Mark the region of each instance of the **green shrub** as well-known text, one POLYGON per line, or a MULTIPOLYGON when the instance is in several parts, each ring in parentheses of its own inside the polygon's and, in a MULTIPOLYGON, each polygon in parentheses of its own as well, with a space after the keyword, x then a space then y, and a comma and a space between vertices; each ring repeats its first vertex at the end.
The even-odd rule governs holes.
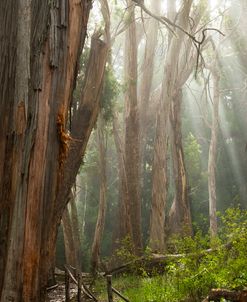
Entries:
MULTIPOLYGON (((219 216, 220 223, 219 236, 212 242, 207 234, 205 237, 200 231, 193 238, 189 237, 183 238, 174 237, 170 244, 171 249, 182 256, 165 263, 166 269, 165 274, 152 277, 148 277, 143 267, 138 269, 143 271, 142 276, 132 275, 126 275, 115 279, 113 284, 132 302, 192 302, 201 301, 208 293, 213 288, 243 289, 247 284, 247 211, 239 208, 235 209, 232 208, 227 210, 225 214, 219 216)), ((120 255, 126 259, 131 259, 131 249, 126 248, 127 242, 124 247, 119 250, 120 255)))

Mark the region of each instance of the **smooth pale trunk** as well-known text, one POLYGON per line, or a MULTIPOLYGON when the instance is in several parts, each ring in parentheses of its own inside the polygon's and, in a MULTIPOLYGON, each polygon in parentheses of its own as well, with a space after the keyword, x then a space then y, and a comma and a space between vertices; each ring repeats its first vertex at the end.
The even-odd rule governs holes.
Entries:
POLYGON ((125 166, 127 178, 129 195, 128 198, 130 213, 130 217, 133 236, 133 245, 135 254, 140 254, 142 250, 141 215, 140 177, 140 146, 139 142, 140 136, 140 130, 138 109, 137 96, 137 51, 136 30, 135 15, 134 11, 135 7, 132 1, 128 0, 127 3, 131 21, 127 30, 126 29, 125 44, 125 80, 126 84, 125 103, 125 126, 126 124, 125 133, 125 166))
POLYGON ((220 78, 219 71, 212 67, 211 69, 212 73, 213 83, 213 99, 212 114, 211 137, 209 149, 208 166, 208 181, 209 203, 209 209, 210 229, 210 233, 212 239, 217 235, 217 217, 216 212, 217 206, 216 208, 217 203, 216 188, 216 171, 217 149, 218 134, 219 122, 219 105, 220 99, 219 84, 220 78))

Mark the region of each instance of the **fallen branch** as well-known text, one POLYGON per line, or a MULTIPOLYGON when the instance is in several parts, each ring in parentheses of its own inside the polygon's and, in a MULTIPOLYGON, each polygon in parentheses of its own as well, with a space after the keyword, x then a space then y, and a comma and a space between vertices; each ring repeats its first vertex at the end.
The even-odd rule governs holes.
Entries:
POLYGON ((130 271, 137 267, 142 267, 148 271, 152 270, 154 268, 162 269, 162 267, 164 271, 164 264, 167 262, 173 261, 177 261, 183 258, 190 257, 188 258, 193 258, 197 257, 200 258, 207 254, 211 253, 216 252, 222 248, 228 249, 228 250, 232 247, 232 243, 229 243, 224 245, 217 248, 212 248, 204 250, 199 253, 195 253, 171 254, 165 254, 167 255, 153 253, 153 254, 142 256, 119 266, 108 270, 104 273, 104 275, 113 274, 118 274, 123 272, 130 271))
POLYGON ((46 288, 47 291, 50 291, 56 289, 58 286, 57 282, 56 284, 46 288))
POLYGON ((236 302, 247 302, 247 290, 237 291, 233 291, 225 289, 212 289, 209 294, 208 297, 203 300, 203 302, 208 302, 212 301, 219 302, 223 298, 229 301, 236 302))
POLYGON ((112 291, 117 295, 123 300, 127 302, 130 302, 127 298, 123 296, 120 292, 113 287, 112 286, 112 291))
POLYGON ((124 272, 133 270, 133 268, 139 267, 143 267, 148 270, 148 268, 161 267, 159 266, 164 265, 165 262, 173 260, 178 260, 187 256, 189 255, 187 254, 170 254, 166 255, 158 254, 152 254, 147 256, 143 256, 123 264, 117 267, 111 269, 106 272, 105 271, 105 275, 112 274, 118 274, 124 272))

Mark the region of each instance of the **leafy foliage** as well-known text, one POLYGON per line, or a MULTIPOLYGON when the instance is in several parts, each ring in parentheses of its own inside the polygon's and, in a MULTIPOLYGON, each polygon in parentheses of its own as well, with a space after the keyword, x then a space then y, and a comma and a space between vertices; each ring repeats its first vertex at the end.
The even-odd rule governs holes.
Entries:
POLYGON ((120 85, 117 80, 114 74, 114 72, 111 66, 109 65, 105 69, 104 85, 101 97, 101 106, 103 110, 103 116, 105 120, 106 121, 107 121, 111 120, 113 113, 114 108, 113 103, 120 91, 120 85))
MULTIPOLYGON (((158 302, 199 301, 207 295, 211 288, 243 289, 247 284, 247 211, 239 208, 229 208, 220 218, 221 227, 219 237, 212 242, 207 234, 205 237, 200 231, 193 238, 189 237, 181 239, 177 238, 173 238, 173 251, 185 255, 180 257, 175 262, 174 260, 164 263, 166 270, 165 274, 152 277, 144 274, 136 276, 130 276, 126 275, 116 279, 113 284, 132 302, 140 302, 144 301, 151 302, 160 301, 158 302)), ((121 255, 126 253, 121 249, 121 255)))

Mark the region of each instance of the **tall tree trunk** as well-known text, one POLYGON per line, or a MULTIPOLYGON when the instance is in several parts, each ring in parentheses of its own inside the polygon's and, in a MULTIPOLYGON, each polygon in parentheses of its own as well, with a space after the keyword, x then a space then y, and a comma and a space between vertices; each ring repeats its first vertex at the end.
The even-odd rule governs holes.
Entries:
MULTIPOLYGON (((176 87, 180 85, 179 68, 178 68, 180 60, 180 51, 185 35, 179 31, 176 31, 177 37, 173 37, 169 38, 170 41, 168 51, 165 62, 164 75, 162 83, 160 101, 160 110, 157 114, 156 134, 154 150, 153 171, 152 196, 150 227, 150 238, 149 240, 151 248, 155 250, 163 251, 165 247, 164 236, 165 238, 164 224, 165 214, 165 210, 167 199, 167 173, 166 169, 167 163, 167 151, 168 129, 168 121, 174 95, 174 91, 176 91, 176 87)), ((188 0, 184 4, 178 18, 178 24, 184 28, 188 26, 189 15, 192 1, 188 0)))
POLYGON ((75 247, 75 243, 73 230, 71 218, 68 207, 68 205, 64 211, 62 218, 62 223, 64 239, 65 255, 67 264, 72 266, 76 268, 78 268, 78 260, 75 247))
POLYGON ((98 215, 95 229, 94 238, 92 246, 92 254, 91 261, 92 271, 95 273, 98 268, 99 264, 100 256, 100 250, 103 234, 105 222, 106 208, 106 193, 107 189, 106 166, 106 144, 105 129, 105 125, 103 120, 103 116, 100 116, 98 123, 97 134, 99 150, 99 162, 100 184, 100 193, 99 200, 98 215))
POLYGON ((83 246, 84 248, 85 226, 86 217, 88 198, 88 193, 87 176, 84 178, 83 174, 79 173, 78 172, 76 179, 75 201, 71 206, 71 215, 76 217, 75 221, 77 222, 73 225, 73 229, 77 228, 75 240, 78 240, 78 250, 79 262, 81 270, 84 271, 86 266, 83 246))
MULTIPOLYGON (((172 155, 171 153, 173 172, 175 194, 169 214, 169 218, 167 224, 167 236, 174 234, 192 235, 192 225, 190 207, 188 196, 188 181, 186 171, 183 148, 181 119, 182 91, 183 86, 191 74, 195 63, 197 54, 193 46, 191 39, 184 37, 185 46, 179 51, 179 59, 177 63, 177 79, 173 89, 173 96, 171 99, 171 106, 169 115, 171 127, 171 147, 172 155)), ((196 31, 200 21, 202 14, 201 10, 195 7, 192 13, 192 18, 194 21, 193 31, 196 31)), ((189 27, 188 21, 189 19, 188 15, 180 18, 180 24, 184 29, 189 27)), ((185 1, 184 11, 189 15, 191 3, 190 1, 185 1)), ((172 14, 174 19, 174 7, 172 9, 173 13, 172 14)), ((174 2, 170 4, 174 6, 174 2)))
POLYGON ((127 1, 130 24, 126 32, 125 45, 125 79, 126 85, 125 102, 126 106, 125 119, 126 126, 125 133, 125 157, 127 181, 128 181, 129 204, 131 219, 131 223, 133 235, 133 242, 135 253, 140 254, 142 250, 141 218, 141 209, 140 186, 140 156, 139 133, 139 122, 137 98, 137 47, 136 36, 135 9, 134 3, 130 0, 127 1))
MULTIPOLYGON (((88 193, 88 186, 86 182, 85 187, 85 189, 83 201, 83 205, 82 218, 82 237, 83 239, 85 235, 84 231, 85 233, 85 229, 86 215, 87 207, 88 197, 87 199, 88 193)), ((82 241, 83 243, 83 240, 82 241)))
MULTIPOLYGON (((141 159, 143 163, 143 157, 147 127, 147 116, 149 109, 149 101, 151 93, 154 72, 155 54, 157 46, 158 38, 158 28, 159 24, 158 21, 153 18, 148 20, 143 26, 147 27, 146 38, 146 42, 144 56, 142 66, 142 74, 140 86, 139 110, 140 114, 140 132, 141 154, 141 159)), ((161 8, 160 7, 160 0, 152 0, 152 6, 154 13, 159 13, 161 8)))
POLYGON ((73 197, 70 201, 69 206, 70 204, 71 214, 71 221, 73 234, 75 251, 77 261, 77 265, 78 269, 82 269, 82 260, 81 262, 82 254, 82 249, 81 230, 79 224, 77 206, 76 202, 75 193, 73 197))
POLYGON ((157 112, 156 133, 155 139, 154 154, 153 164, 152 187, 152 198, 150 220, 150 224, 149 245, 152 250, 158 252, 163 252, 165 248, 165 235, 164 231, 165 221, 165 210, 167 195, 167 129, 167 118, 168 114, 167 109, 164 104, 160 103, 159 112, 157 112))
POLYGON ((208 160, 208 181, 209 203, 209 209, 210 229, 210 233, 212 239, 217 235, 217 218, 216 211, 217 207, 216 184, 216 171, 217 149, 218 134, 219 124, 219 109, 220 95, 219 88, 220 76, 218 68, 218 62, 216 58, 215 64, 209 67, 212 74, 213 82, 213 98, 212 113, 211 136, 209 149, 208 160))
POLYGON ((77 127, 82 131, 72 132, 73 140, 69 141, 65 126, 75 79, 77 72, 76 68, 80 50, 84 42, 91 1, 84 0, 79 3, 75 0, 49 1, 28 0, 12 1, 3 0, 0 4, 0 34, 2 42, 0 49, 0 85, 1 97, 0 108, 1 122, 0 137, 1 141, 0 154, 0 191, 2 192, 0 200, 0 225, 4 240, 0 248, 4 256, 1 266, 0 289, 1 301, 43 301, 46 293, 45 289, 49 273, 54 264, 57 229, 73 183, 92 128, 98 113, 98 101, 107 53, 107 45, 94 36, 90 70, 86 75, 82 104, 77 115, 77 127), (76 148, 69 148, 69 144, 76 148))
MULTIPOLYGON (((152 250, 159 252, 163 252, 165 248, 165 210, 167 198, 168 179, 167 176, 167 155, 168 133, 167 129, 168 125, 167 122, 168 118, 169 106, 168 99, 164 100, 164 96, 160 95, 159 105, 157 109, 156 118, 156 132, 154 150, 153 164, 152 169, 153 169, 152 182, 152 197, 150 219, 149 245, 152 250)), ((168 17, 172 20, 174 19, 175 3, 174 1, 168 0, 167 5, 168 17)), ((161 88, 163 93, 163 88, 167 85, 165 82, 165 75, 161 88)), ((170 32, 168 35, 168 43, 170 43, 172 37, 170 32)), ((166 68, 165 71, 166 74, 166 68)))
POLYGON ((119 182, 119 205, 118 218, 119 224, 116 236, 117 241, 121 241, 129 237, 132 243, 133 241, 133 235, 130 214, 130 205, 129 198, 128 185, 125 160, 124 145, 121 138, 120 131, 120 127, 118 119, 115 113, 113 120, 113 130, 114 140, 116 148, 118 160, 119 182))
POLYGON ((172 99, 170 114, 171 134, 172 164, 173 162, 173 175, 175 186, 175 194, 172 206, 169 215, 169 219, 168 223, 169 229, 169 233, 180 233, 188 235, 192 235, 192 225, 190 207, 188 197, 188 188, 187 179, 184 156, 182 139, 181 118, 182 91, 178 90, 176 95, 172 99))
MULTIPOLYGON (((147 149, 148 144, 148 140, 150 136, 150 131, 152 128, 152 123, 154 119, 150 119, 150 115, 151 116, 155 117, 154 113, 154 105, 152 101, 150 101, 151 96, 153 87, 153 79, 155 68, 155 61, 158 39, 158 34, 159 22, 152 18, 144 22, 142 26, 144 27, 146 41, 143 61, 141 70, 142 74, 140 81, 140 91, 138 100, 139 104, 138 108, 140 116, 140 163, 141 195, 142 205, 146 204, 145 203, 146 197, 145 182, 146 170, 147 164, 146 166, 147 155, 149 151, 147 149)), ((152 10, 155 14, 159 14, 161 9, 161 0, 154 0, 151 2, 152 10)))

